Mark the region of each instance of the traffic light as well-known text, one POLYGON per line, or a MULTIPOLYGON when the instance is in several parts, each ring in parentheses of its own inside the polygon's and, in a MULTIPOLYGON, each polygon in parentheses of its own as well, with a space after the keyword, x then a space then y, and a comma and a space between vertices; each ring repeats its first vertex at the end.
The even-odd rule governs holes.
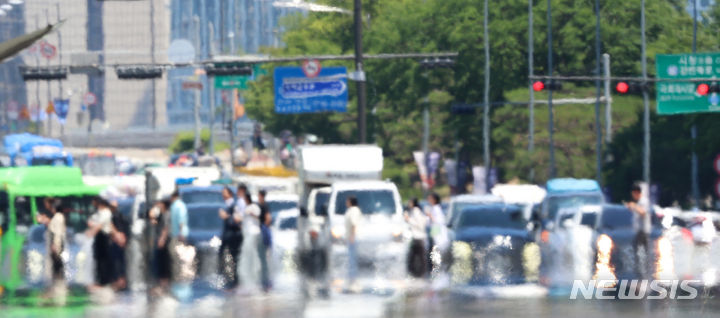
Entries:
POLYGON ((622 81, 617 83, 615 87, 617 92, 621 94, 625 94, 630 93, 630 94, 639 93, 646 89, 646 85, 641 82, 626 82, 622 81))
POLYGON ((454 66, 455 62, 455 61, 449 58, 441 58, 437 57, 439 58, 427 58, 423 59, 420 63, 421 68, 425 69, 442 68, 450 68, 454 66))
POLYGON ((455 104, 457 105, 452 105, 451 109, 451 113, 455 115, 468 115, 475 114, 476 112, 476 107, 472 105, 460 104, 455 104))
POLYGON ((561 90, 562 88, 562 83, 552 80, 544 80, 542 81, 537 81, 533 83, 533 90, 534 90, 538 92, 542 91, 543 89, 554 90, 561 90))
POLYGON ((708 94, 711 93, 720 93, 720 85, 718 85, 718 82, 713 82, 709 83, 701 83, 697 85, 696 91, 699 95, 703 96, 708 94))
POLYGON ((252 75, 253 71, 251 65, 244 63, 236 63, 210 63, 205 65, 205 69, 207 76, 238 75, 252 75))
POLYGON ((68 68, 64 66, 56 66, 38 67, 20 66, 19 69, 22 77, 24 81, 37 80, 59 80, 66 79, 68 72, 68 68))
POLYGON ((119 79, 148 79, 161 78, 163 73, 163 69, 159 66, 149 65, 137 65, 135 66, 117 66, 115 69, 117 75, 119 79))

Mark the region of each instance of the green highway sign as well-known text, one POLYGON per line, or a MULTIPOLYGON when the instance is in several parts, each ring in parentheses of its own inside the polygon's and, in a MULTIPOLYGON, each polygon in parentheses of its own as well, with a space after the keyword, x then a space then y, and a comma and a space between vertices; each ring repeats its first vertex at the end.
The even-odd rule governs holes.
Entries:
POLYGON ((253 64, 253 75, 218 75, 214 76, 214 87, 217 89, 239 89, 244 90, 248 89, 248 81, 255 80, 258 76, 267 74, 267 71, 261 68, 259 64, 253 64))
POLYGON ((656 55, 656 66, 657 78, 661 80, 677 79, 679 81, 656 81, 657 103, 657 112, 661 115, 706 112, 720 112, 720 96, 716 93, 701 95, 697 93, 696 89, 699 82, 681 81, 685 79, 707 78, 709 82, 715 79, 720 79, 720 53, 699 53, 697 54, 662 55, 656 55))
POLYGON ((222 76, 215 76, 214 80, 214 84, 216 89, 242 89, 244 90, 248 88, 247 83, 250 76, 244 75, 224 75, 222 76))

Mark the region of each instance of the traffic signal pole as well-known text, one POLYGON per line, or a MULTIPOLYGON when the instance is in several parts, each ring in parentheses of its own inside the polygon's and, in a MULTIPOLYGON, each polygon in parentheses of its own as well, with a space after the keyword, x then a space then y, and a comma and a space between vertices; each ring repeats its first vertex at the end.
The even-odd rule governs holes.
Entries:
MULTIPOLYGON (((533 81, 531 78, 534 72, 533 59, 534 55, 533 16, 533 4, 534 0, 529 0, 528 3, 528 63, 529 85, 529 101, 528 105, 529 109, 528 142, 528 153, 531 155, 534 151, 534 96, 533 81)), ((534 182, 534 166, 530 166, 529 181, 534 182)))
POLYGON ((358 98, 357 99, 358 114, 357 117, 358 125, 359 143, 363 144, 367 142, 366 133, 366 86, 363 68, 362 28, 362 13, 361 15, 362 5, 361 0, 354 0, 354 26, 355 30, 354 34, 355 46, 355 51, 356 81, 358 98))
MULTIPOLYGON (((643 157, 643 179, 649 189, 651 188, 650 169, 650 137, 650 112, 647 88, 642 89, 644 110, 643 117, 644 138, 643 157)), ((645 24, 645 0, 641 0, 641 61, 643 84, 647 84, 647 68, 646 47, 645 24)))
MULTIPOLYGON (((549 179, 555 178, 556 174, 553 133, 554 128, 553 107, 552 101, 553 89, 548 89, 548 113, 549 121, 548 119, 549 142, 549 159, 550 163, 549 174, 549 179)), ((547 0, 547 4, 548 46, 548 71, 547 69, 548 76, 552 76, 553 72, 552 41, 551 7, 551 0, 547 0)))
MULTIPOLYGON (((601 185, 603 184, 602 175, 602 131, 600 119, 600 107, 601 85, 601 80, 596 78, 595 82, 596 90, 595 113, 596 146, 596 181, 601 185)), ((596 29, 595 40, 596 65, 595 74, 600 75, 601 69, 601 56, 600 23, 600 13, 599 0, 595 0, 596 29)))
MULTIPOLYGON (((698 160, 696 150, 697 126, 695 121, 696 117, 694 116, 690 118, 692 118, 693 122, 691 129, 692 148, 691 165, 691 180, 692 184, 691 186, 693 198, 694 207, 699 209, 700 203, 700 199, 698 179, 698 160)), ((697 0, 693 0, 693 30, 692 49, 692 53, 695 54, 697 48, 696 44, 697 40, 697 0)))
POLYGON ((484 106, 483 127, 484 145, 483 152, 485 171, 485 188, 487 193, 490 193, 490 188, 491 184, 490 180, 491 170, 490 145, 490 128, 489 115, 490 107, 489 100, 490 78, 490 58, 489 43, 488 20, 488 0, 484 0, 484 39, 485 61, 484 106))
POLYGON ((606 53, 603 55, 604 77, 605 75, 604 83, 605 87, 604 92, 605 100, 606 104, 605 109, 605 140, 608 145, 612 140, 612 106, 610 94, 611 88, 611 84, 610 77, 611 79, 610 66, 610 55, 606 53))

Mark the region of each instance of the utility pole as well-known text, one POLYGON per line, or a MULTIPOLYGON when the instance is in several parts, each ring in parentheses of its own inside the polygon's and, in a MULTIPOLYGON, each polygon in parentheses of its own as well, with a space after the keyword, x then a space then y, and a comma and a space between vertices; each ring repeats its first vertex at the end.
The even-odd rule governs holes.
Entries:
POLYGON ((605 125, 606 143, 610 143, 612 140, 612 107, 610 95, 611 85, 610 76, 611 78, 610 67, 610 55, 606 53, 603 56, 604 73, 605 79, 604 83, 605 85, 604 92, 606 101, 605 114, 605 125))
MULTIPOLYGON (((150 10, 150 46, 151 60, 154 65, 156 63, 155 50, 155 8, 154 4, 155 0, 149 0, 150 10)), ((157 127, 157 116, 156 83, 156 79, 153 78, 151 81, 151 112, 151 126, 154 131, 157 127)))
POLYGON ((358 123, 359 143, 366 143, 366 91, 365 74, 363 70, 362 28, 362 5, 361 0, 354 0, 354 24, 355 32, 354 36, 355 44, 355 67, 356 65, 355 78, 357 88, 358 100, 357 98, 358 114, 358 123))
MULTIPOLYGON (((596 90, 595 113, 596 143, 596 181, 601 185, 603 184, 602 175, 602 131, 600 119, 600 106, 601 82, 599 78, 595 81, 596 90)), ((601 54, 600 23, 600 13, 599 0, 595 0, 596 29, 595 40, 596 66, 595 74, 599 77, 601 66, 601 54)))
MULTIPOLYGON (((200 148, 201 144, 201 129, 200 114, 201 100, 202 90, 195 90, 195 104, 193 109, 194 121, 194 150, 200 148)), ((198 48, 197 54, 202 54, 200 46, 201 44, 201 39, 200 41, 201 33, 200 29, 201 25, 200 19, 196 14, 193 18, 196 30, 195 46, 198 48)), ((196 73, 196 78, 199 75, 196 73)))
POLYGON ((489 102, 490 74, 489 36, 488 27, 488 0, 484 0, 484 40, 485 62, 485 66, 484 95, 484 106, 483 127, 484 145, 483 149, 484 165, 486 170, 485 179, 485 189, 488 194, 490 191, 490 174, 491 169, 490 154, 490 129, 489 116, 490 106, 489 102))
MULTIPOLYGON (((207 83, 210 97, 209 102, 209 113, 208 117, 209 129, 208 152, 210 155, 214 155, 214 132, 215 110, 215 100, 216 98, 214 86, 214 77, 212 81, 208 77, 207 83)), ((208 28, 209 32, 209 56, 211 60, 214 53, 213 47, 214 37, 214 28, 212 22, 209 22, 208 28)))
POLYGON ((644 108, 643 119, 644 137, 643 160, 643 179, 649 190, 651 186, 650 172, 650 113, 647 89, 647 70, 646 47, 645 24, 645 0, 641 0, 641 60, 643 83, 643 102, 644 108))
MULTIPOLYGON (((37 102, 35 128, 35 134, 38 135, 40 134, 40 127, 42 123, 40 119, 41 117, 41 113, 42 109, 40 99, 40 80, 36 84, 36 100, 37 102)), ((40 52, 36 51, 35 54, 36 66, 40 67, 39 66, 40 62, 39 58, 40 52)), ((35 15, 35 29, 39 29, 39 20, 37 15, 35 15)))
POLYGON ((422 141, 423 159, 426 171, 425 175, 426 177, 426 181, 428 186, 424 192, 424 196, 427 197, 430 189, 429 185, 430 185, 429 181, 431 177, 430 166, 429 141, 430 128, 429 107, 429 98, 427 95, 424 99, 423 120, 423 137, 422 141))
MULTIPOLYGON (((528 135, 529 133, 528 142, 528 153, 531 155, 534 151, 534 96, 533 81, 531 78, 534 72, 533 60, 534 54, 533 17, 533 5, 534 0, 529 0, 528 3, 528 63, 529 85, 529 116, 528 135)), ((534 180, 534 166, 530 167, 529 180, 532 184, 534 180)))
MULTIPOLYGON (((693 197, 693 203, 695 208, 700 208, 700 197, 698 179, 698 161, 696 149, 697 129, 696 121, 696 117, 692 116, 691 118, 693 122, 691 129, 692 148, 691 165, 691 180, 692 184, 691 186, 693 197)), ((697 50, 696 41, 697 43, 697 0, 693 0, 693 30, 692 49, 692 53, 695 54, 697 50)))
MULTIPOLYGON (((47 135, 48 137, 52 137, 52 113, 48 112, 47 113, 47 108, 46 110, 48 122, 48 131, 47 135)), ((47 80, 47 91, 48 107, 52 101, 51 84, 50 80, 47 80)), ((46 24, 50 25, 49 20, 49 16, 48 9, 45 9, 46 20, 46 24)), ((47 59, 47 65, 49 68, 50 64, 50 59, 47 59)))
MULTIPOLYGON (((549 121, 548 125, 549 133, 549 162, 550 160, 549 178, 555 178, 556 174, 554 144, 553 136, 554 124, 552 99, 553 91, 551 88, 548 92, 548 115, 549 121)), ((551 0, 547 0, 547 7, 548 51, 548 71, 547 69, 548 76, 552 76, 553 72, 552 41, 551 7, 551 0)), ((552 85, 553 81, 551 78, 550 82, 552 85)))
MULTIPOLYGON (((58 53, 59 65, 62 65, 62 44, 61 31, 57 29, 58 45, 58 53)), ((59 98, 63 100, 63 89, 62 80, 58 80, 59 98)), ((60 8, 60 4, 58 3, 60 2, 56 3, 56 10, 57 22, 61 21, 60 8)), ((64 135, 64 124, 61 123, 60 127, 61 133, 61 135, 64 135)))

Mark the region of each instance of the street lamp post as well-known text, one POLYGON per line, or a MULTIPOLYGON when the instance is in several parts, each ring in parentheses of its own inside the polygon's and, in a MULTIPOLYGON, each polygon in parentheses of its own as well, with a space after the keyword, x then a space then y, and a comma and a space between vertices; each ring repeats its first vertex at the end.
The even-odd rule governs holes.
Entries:
POLYGON ((485 189, 489 194, 490 188, 490 170, 491 166, 490 157, 490 128, 489 115, 490 107, 489 100, 490 78, 490 58, 489 43, 488 20, 488 0, 484 0, 484 43, 485 59, 484 98, 483 133, 484 139, 483 154, 485 170, 485 189))
POLYGON ((645 28, 645 0, 641 0, 641 60, 643 83, 643 91, 642 89, 644 110, 643 115, 644 141, 643 154, 643 179, 649 189, 650 187, 650 115, 648 93, 646 88, 647 78, 646 43, 645 28))
POLYGON ((355 77, 357 88, 358 99, 357 100, 358 112, 357 117, 358 125, 359 143, 366 143, 366 90, 365 75, 363 69, 362 27, 362 5, 361 0, 354 0, 354 26, 355 32, 354 36, 355 44, 355 62, 356 70, 355 77))

